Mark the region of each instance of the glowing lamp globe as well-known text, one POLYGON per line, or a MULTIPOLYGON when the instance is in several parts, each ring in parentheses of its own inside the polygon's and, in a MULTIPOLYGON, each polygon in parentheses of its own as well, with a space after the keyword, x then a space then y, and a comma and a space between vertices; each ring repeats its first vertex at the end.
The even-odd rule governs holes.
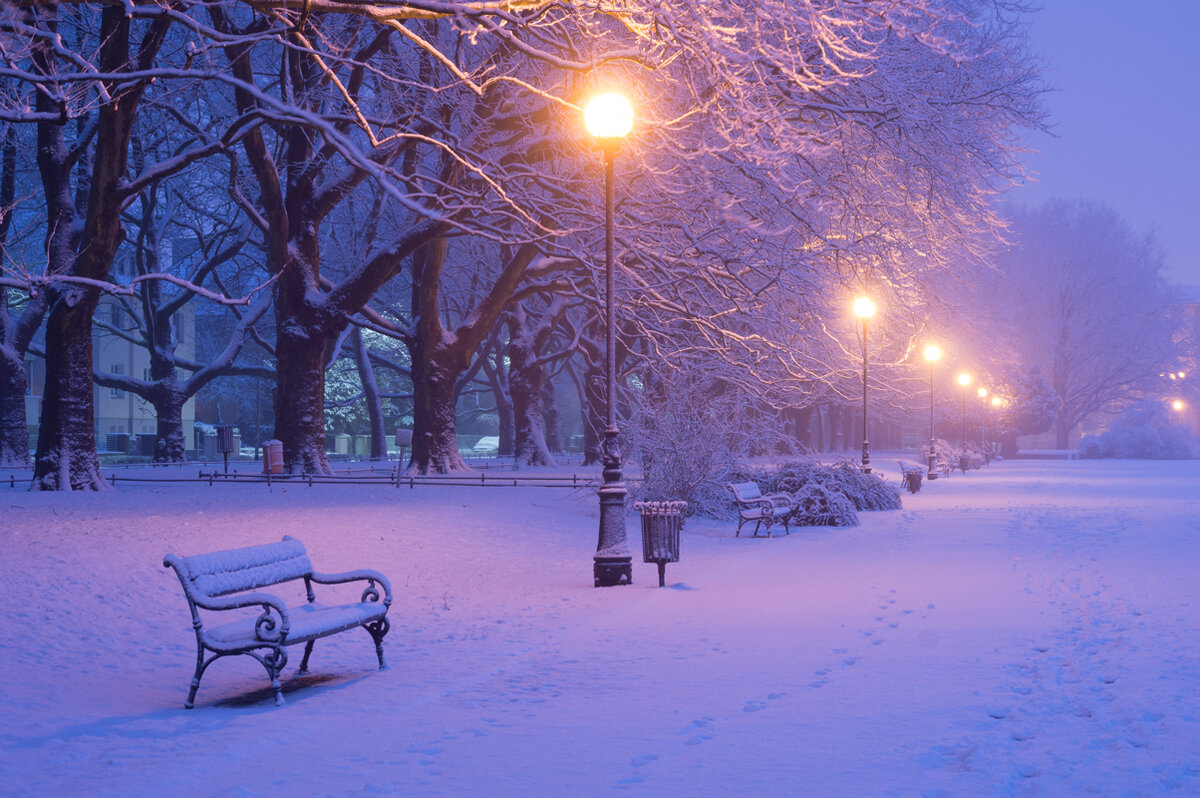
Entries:
POLYGON ((992 406, 998 408, 1003 404, 1003 399, 999 396, 993 396, 991 400, 992 406))
POLYGON ((986 388, 980 387, 977 392, 978 398, 984 399, 988 396, 988 392, 986 388))
POLYGON ((856 316, 863 319, 872 318, 876 311, 876 305, 870 298, 865 296, 857 298, 853 305, 853 311, 856 316))
POLYGON ((1181 411, 1184 409, 1185 405, 1182 400, 1176 399, 1171 404, 1173 410, 1177 411, 1181 411))
POLYGON ((942 351, 940 347, 936 345, 927 345, 924 350, 924 356, 927 361, 933 362, 938 360, 942 355, 942 351))
POLYGON ((961 386, 965 387, 970 384, 972 380, 971 375, 966 373, 962 373, 957 377, 957 381, 961 386))
POLYGON ((584 116, 585 125, 590 133, 598 139, 611 141, 623 138, 630 132, 633 122, 633 109, 626 97, 614 92, 607 92, 594 97, 586 106, 584 116))

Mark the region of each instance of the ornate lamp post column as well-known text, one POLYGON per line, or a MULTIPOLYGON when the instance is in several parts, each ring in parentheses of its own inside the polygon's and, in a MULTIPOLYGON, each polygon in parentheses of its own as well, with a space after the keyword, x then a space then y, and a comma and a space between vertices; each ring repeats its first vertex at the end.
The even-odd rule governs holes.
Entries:
POLYGON ((861 319, 862 329, 862 397, 863 404, 862 419, 863 438, 861 464, 864 473, 870 473, 870 467, 868 429, 868 384, 867 327, 867 320, 873 316, 876 310, 875 303, 868 297, 864 296, 855 300, 852 311, 861 319))
MULTIPOLYGON (((980 452, 983 453, 986 445, 986 429, 987 427, 986 414, 985 412, 979 425, 980 439, 980 452)), ((983 387, 977 388, 977 394, 986 409, 987 404, 988 390, 983 387)))
POLYGON ((929 458, 927 479, 934 480, 938 477, 936 469, 936 456, 935 452, 936 442, 934 431, 934 364, 942 356, 942 349, 936 345, 931 344, 925 347, 924 356, 930 365, 930 425, 929 458))
POLYGON ((596 587, 632 584, 632 560, 626 539, 625 520, 625 499, 627 493, 623 481, 616 415, 615 331, 613 258, 614 254, 614 158, 621 141, 632 129, 633 111, 628 101, 618 93, 604 93, 592 99, 585 110, 585 125, 601 146, 604 155, 605 175, 605 283, 606 377, 606 426, 601 447, 604 483, 599 490, 600 510, 598 545, 594 558, 594 583, 596 587))
POLYGON ((965 452, 966 448, 966 431, 967 427, 966 416, 966 407, 967 387, 971 384, 972 378, 970 374, 964 372, 957 377, 957 381, 962 390, 962 434, 960 440, 961 449, 965 452))

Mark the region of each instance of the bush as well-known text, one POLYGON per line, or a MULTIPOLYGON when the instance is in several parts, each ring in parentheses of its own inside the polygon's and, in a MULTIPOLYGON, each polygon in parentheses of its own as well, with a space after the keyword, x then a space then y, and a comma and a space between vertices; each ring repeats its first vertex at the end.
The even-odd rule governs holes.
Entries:
POLYGON ((794 524, 805 526, 825 526, 846 527, 859 525, 859 520, 853 503, 837 489, 829 488, 817 481, 813 481, 805 484, 795 495, 797 505, 791 517, 794 524))
MULTIPOLYGON (((737 470, 729 474, 727 482, 754 481, 764 493, 786 493, 796 496, 800 506, 792 517, 794 524, 810 526, 858 526, 857 511, 897 510, 901 508, 900 492, 898 486, 885 482, 878 473, 865 474, 855 463, 843 461, 831 466, 807 459, 785 463, 775 469, 737 470)), ((733 516, 733 506, 727 488, 724 495, 727 516, 733 516)))
POLYGON ((1097 436, 1085 436, 1078 447, 1084 458, 1173 459, 1195 459, 1200 448, 1191 430, 1170 416, 1159 402, 1143 402, 1125 410, 1106 431, 1097 436))

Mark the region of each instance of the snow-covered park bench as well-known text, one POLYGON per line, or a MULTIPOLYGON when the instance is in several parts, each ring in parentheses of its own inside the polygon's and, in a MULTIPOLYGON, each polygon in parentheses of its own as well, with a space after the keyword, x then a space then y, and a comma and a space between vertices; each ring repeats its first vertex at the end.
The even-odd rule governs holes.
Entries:
POLYGON ((789 521, 795 505, 794 498, 784 493, 763 495, 758 485, 752 481, 742 483, 731 483, 727 485, 734 497, 734 503, 739 515, 739 522, 735 537, 739 537, 742 526, 751 521, 755 522, 754 536, 758 536, 760 527, 765 527, 768 537, 771 537, 771 527, 776 523, 782 521, 786 533, 790 534, 789 521))
POLYGON ((380 669, 386 668, 381 641, 390 628, 386 615, 392 600, 390 582, 381 572, 363 569, 336 574, 316 573, 301 541, 286 535, 281 542, 184 557, 167 554, 163 565, 174 569, 180 580, 190 608, 198 645, 196 668, 185 707, 192 708, 203 672, 218 658, 242 653, 257 659, 268 672, 277 705, 284 704, 279 676, 287 662, 286 646, 306 643, 299 671, 305 674, 315 640, 357 627, 365 629, 374 641, 380 669), (331 606, 317 603, 313 584, 331 585, 360 581, 367 583, 358 602, 331 606), (284 600, 259 588, 303 580, 308 602, 290 608, 284 600), (241 610, 258 607, 261 613, 234 612, 223 618, 212 613, 241 610), (224 620, 216 625, 209 620, 224 620))
POLYGON ((899 465, 902 473, 902 481, 909 492, 914 494, 920 491, 922 480, 925 472, 925 468, 919 465, 905 461, 899 461, 899 465))

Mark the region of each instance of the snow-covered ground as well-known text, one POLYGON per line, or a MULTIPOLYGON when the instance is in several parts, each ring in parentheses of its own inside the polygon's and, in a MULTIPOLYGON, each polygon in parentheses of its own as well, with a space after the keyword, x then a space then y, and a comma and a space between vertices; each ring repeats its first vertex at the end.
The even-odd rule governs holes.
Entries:
POLYGON ((33 494, 0 486, 0 793, 7 795, 235 796, 312 795, 498 796, 681 795, 931 796, 1200 794, 1200 462, 1012 461, 929 484, 895 513, 864 513, 858 529, 801 529, 782 539, 734 539, 734 524, 688 520, 680 563, 667 567, 668 588, 659 590, 654 566, 640 563, 637 517, 629 517, 636 585, 602 589, 590 587, 598 514, 594 493, 545 488, 194 485, 124 486, 103 494, 33 494), (370 637, 359 629, 318 642, 307 677, 295 678, 298 649, 285 676, 286 708, 274 707, 261 666, 246 657, 222 659, 205 674, 194 711, 182 709, 194 662, 194 638, 180 586, 161 558, 274 541, 286 533, 303 539, 318 570, 378 567, 395 585, 387 671, 377 671, 370 637))

